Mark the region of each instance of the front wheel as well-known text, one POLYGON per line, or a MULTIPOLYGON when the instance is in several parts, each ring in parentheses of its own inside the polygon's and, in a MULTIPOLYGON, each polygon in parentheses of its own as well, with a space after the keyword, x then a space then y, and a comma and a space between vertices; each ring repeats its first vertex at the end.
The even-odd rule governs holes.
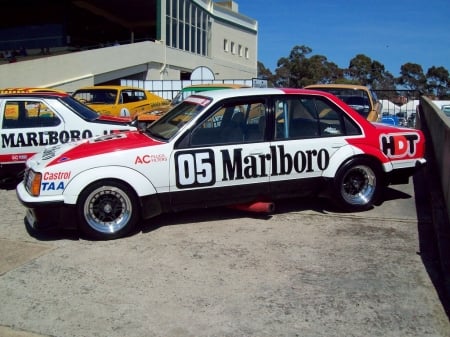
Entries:
POLYGON ((380 196, 381 190, 384 185, 382 181, 382 175, 379 165, 370 159, 364 158, 360 158, 351 161, 343 165, 337 172, 334 183, 334 195, 335 201, 342 209, 353 211, 361 211, 370 209, 380 196))
POLYGON ((77 209, 81 231, 89 237, 104 240, 113 239, 125 236, 134 229, 139 219, 139 209, 137 196, 129 186, 119 181, 106 180, 94 183, 86 188, 80 195, 77 205, 77 209))

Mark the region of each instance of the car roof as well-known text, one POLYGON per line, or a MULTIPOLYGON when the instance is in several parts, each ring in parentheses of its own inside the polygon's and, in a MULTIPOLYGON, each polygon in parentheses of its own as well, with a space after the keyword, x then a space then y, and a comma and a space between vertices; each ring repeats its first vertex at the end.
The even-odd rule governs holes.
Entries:
POLYGON ((367 86, 352 84, 313 84, 315 85, 311 85, 305 86, 305 89, 310 89, 308 88, 315 89, 323 88, 350 89, 355 89, 368 90, 367 86))
POLYGON ((219 99, 237 97, 242 97, 256 95, 272 95, 295 94, 317 94, 323 96, 333 96, 330 94, 325 92, 295 88, 242 88, 238 90, 232 89, 213 90, 201 92, 194 95, 199 96, 209 97, 215 99, 219 99))
POLYGON ((231 89, 250 88, 249 86, 241 84, 232 84, 219 83, 215 84, 198 84, 187 86, 182 89, 182 91, 196 91, 198 88, 198 91, 202 90, 206 91, 209 89, 224 89, 228 88, 231 89))
POLYGON ((98 86, 85 86, 80 88, 74 91, 83 90, 88 90, 105 89, 124 90, 124 89, 133 90, 141 90, 145 91, 144 89, 136 87, 129 86, 111 85, 102 85, 98 86))
POLYGON ((31 92, 6 92, 0 91, 0 98, 14 97, 19 98, 27 97, 40 98, 57 98, 70 96, 69 94, 65 92, 49 91, 37 92, 39 91, 31 92))
POLYGON ((0 89, 0 94, 20 94, 41 93, 57 93, 66 94, 66 92, 61 90, 48 88, 34 88, 22 87, 18 87, 16 88, 6 88, 0 89))

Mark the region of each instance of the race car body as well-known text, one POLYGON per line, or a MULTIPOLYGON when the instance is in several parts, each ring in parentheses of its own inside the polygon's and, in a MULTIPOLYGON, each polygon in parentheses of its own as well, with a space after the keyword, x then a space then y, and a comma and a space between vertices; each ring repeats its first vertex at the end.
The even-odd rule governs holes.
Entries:
POLYGON ((358 211, 370 208, 379 199, 383 187, 390 183, 405 183, 418 167, 425 163, 424 154, 425 141, 421 131, 371 123, 335 96, 325 92, 299 89, 226 89, 190 96, 145 130, 104 136, 49 148, 28 160, 24 181, 17 186, 18 199, 28 208, 26 221, 36 229, 51 226, 62 226, 81 229, 86 235, 99 239, 111 239, 126 235, 138 224, 139 219, 152 217, 162 213, 188 209, 273 201, 288 197, 312 195, 327 195, 344 209, 358 211))
POLYGON ((0 155, 0 180, 9 180, 22 172, 27 159, 48 146, 67 143, 71 141, 128 130, 137 130, 129 124, 129 119, 101 116, 91 109, 85 106, 64 92, 50 91, 40 91, 38 90, 25 90, 3 91, 0 95, 0 136, 1 140, 0 155))
POLYGON ((157 119, 170 108, 170 102, 163 98, 146 90, 128 86, 108 85, 110 86, 90 86, 77 89, 72 95, 76 99, 87 105, 102 115, 128 117, 134 120, 138 120, 146 122, 152 122, 157 119))
POLYGON ((325 91, 337 96, 356 111, 370 121, 375 122, 380 121, 382 105, 374 91, 365 86, 350 84, 316 84, 307 86, 304 89, 309 89, 325 91))

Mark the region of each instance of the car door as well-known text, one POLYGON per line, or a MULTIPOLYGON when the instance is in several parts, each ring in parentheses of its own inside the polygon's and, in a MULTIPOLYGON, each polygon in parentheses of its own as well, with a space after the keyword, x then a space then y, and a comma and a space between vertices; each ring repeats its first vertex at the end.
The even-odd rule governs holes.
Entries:
POLYGON ((266 99, 258 97, 231 98, 212 108, 210 113, 197 123, 182 142, 176 148, 171 156, 171 170, 170 195, 172 207, 176 209, 195 207, 208 207, 234 203, 240 203, 254 201, 268 196, 269 190, 268 182, 271 173, 269 144, 266 140, 266 122, 268 107, 266 99))
POLYGON ((346 137, 360 134, 361 131, 357 124, 348 117, 343 110, 327 99, 316 95, 288 95, 278 98, 275 102, 275 126, 274 138, 270 147, 273 161, 272 165, 273 169, 270 179, 271 194, 276 198, 308 195, 320 188, 322 180, 322 174, 329 166, 333 159, 333 155, 341 148, 347 145, 346 137))
POLYGON ((1 159, 2 163, 24 162, 32 155, 49 145, 53 145, 59 143, 61 137, 64 137, 64 123, 56 113, 46 104, 44 100, 37 98, 10 98, 2 100, 0 108, 2 109, 1 150, 1 159))

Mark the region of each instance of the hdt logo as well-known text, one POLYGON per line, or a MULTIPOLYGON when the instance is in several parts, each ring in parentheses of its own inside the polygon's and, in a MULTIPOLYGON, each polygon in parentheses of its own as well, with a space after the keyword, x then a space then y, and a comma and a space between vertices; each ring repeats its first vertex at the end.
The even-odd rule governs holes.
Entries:
POLYGON ((419 140, 419 136, 414 133, 410 134, 404 134, 400 135, 396 134, 386 135, 380 135, 380 144, 382 151, 387 157, 391 158, 395 158, 409 156, 411 157, 415 155, 416 151, 416 145, 419 140))

